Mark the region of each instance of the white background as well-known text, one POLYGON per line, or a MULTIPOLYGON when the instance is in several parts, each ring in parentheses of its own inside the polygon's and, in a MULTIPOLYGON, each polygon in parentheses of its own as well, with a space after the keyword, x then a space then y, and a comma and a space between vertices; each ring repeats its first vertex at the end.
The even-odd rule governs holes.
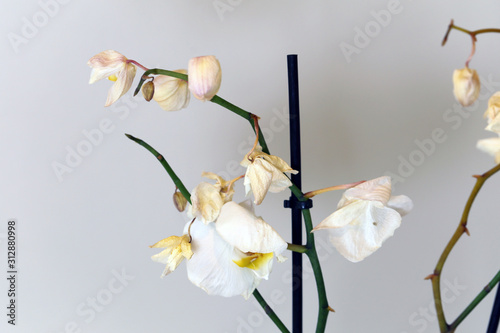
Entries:
MULTIPOLYGON (((493 158, 475 149, 477 140, 495 135, 484 131, 487 122, 482 118, 489 95, 500 88, 500 35, 478 35, 477 53, 470 65, 483 77, 482 99, 471 108, 459 109, 452 93, 452 70, 463 67, 472 43, 467 35, 453 31, 445 48, 439 44, 451 19, 469 29, 500 27, 498 1, 400 1, 396 11, 380 23, 375 19, 392 1, 179 1, 23 1, 4 2, 1 14, 2 71, 0 109, 0 199, 1 267, 6 272, 6 230, 8 218, 18 219, 18 269, 17 326, 6 324, 7 285, 4 277, 0 284, 1 332, 273 332, 277 330, 252 299, 212 297, 187 281, 184 262, 172 275, 160 280, 162 266, 150 260, 152 243, 171 235, 180 235, 186 218, 174 209, 171 199, 174 187, 161 166, 147 151, 124 137, 125 132, 141 137, 165 155, 190 190, 201 180, 201 171, 242 173, 244 169, 232 170, 227 164, 241 161, 253 132, 245 121, 216 105, 192 99, 189 108, 178 112, 164 112, 156 104, 132 99, 130 93, 114 107, 103 108, 110 81, 88 85, 90 70, 85 63, 93 54, 112 48, 148 67, 185 68, 191 57, 213 54, 220 60, 224 74, 219 95, 260 116, 272 154, 289 159, 287 121, 282 115, 288 107, 286 54, 299 54, 303 160, 303 188, 307 191, 332 185, 373 178, 390 173, 400 177, 393 194, 406 194, 414 200, 415 210, 403 219, 403 224, 381 249, 361 263, 351 264, 328 245, 326 234, 317 233, 330 305, 337 311, 328 318, 327 332, 437 332, 430 282, 423 279, 431 273, 443 248, 455 230, 474 181, 471 176, 492 168, 493 158), (87 154, 68 167, 68 154, 88 141, 83 132, 98 128, 104 119, 112 128, 87 154), (53 167, 59 162, 72 170, 58 176, 53 167), (442 131, 442 142, 429 144, 434 130, 442 131), (349 44, 358 50, 347 57, 340 47, 349 44), (367 28, 372 36, 363 42, 358 35, 367 28), (114 277, 124 273, 128 278, 121 282, 114 277), (417 142, 427 142, 426 153, 417 142)), ((442 277, 447 319, 452 320, 499 270, 498 175, 484 186, 470 215, 470 237, 463 237, 449 258, 442 277)), ((290 261, 275 265, 270 281, 264 281, 259 289, 287 325, 291 325, 290 261)), ((289 212, 281 207, 288 192, 269 196, 256 211, 290 241, 289 212)), ((493 293, 465 320, 458 332, 484 332, 493 300, 493 293)), ((306 272, 304 332, 313 332, 317 314, 315 280, 306 272)), ((312 212, 315 224, 333 212, 341 193, 329 193, 315 199, 312 212)))

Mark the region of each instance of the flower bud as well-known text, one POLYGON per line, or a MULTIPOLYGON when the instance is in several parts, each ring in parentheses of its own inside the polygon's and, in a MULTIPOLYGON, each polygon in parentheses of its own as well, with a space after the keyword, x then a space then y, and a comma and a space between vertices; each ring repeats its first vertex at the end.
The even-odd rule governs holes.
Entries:
POLYGON ((188 66, 188 75, 189 89, 196 98, 204 101, 211 100, 219 90, 221 82, 221 69, 219 61, 217 60, 215 56, 202 56, 190 59, 188 66))
POLYGON ((145 98, 145 100, 149 102, 153 97, 154 95, 154 83, 151 81, 147 81, 149 82, 144 83, 141 90, 144 98, 145 98))
POLYGON ((176 191, 173 196, 173 199, 174 205, 179 212, 183 212, 185 209, 187 204, 187 200, 186 199, 182 194, 182 193, 176 190, 176 191))
POLYGON ((459 70, 455 70, 453 76, 454 92, 455 98, 459 101, 461 105, 465 106, 469 106, 473 104, 477 99, 479 95, 480 89, 480 81, 476 70, 466 67, 459 70))

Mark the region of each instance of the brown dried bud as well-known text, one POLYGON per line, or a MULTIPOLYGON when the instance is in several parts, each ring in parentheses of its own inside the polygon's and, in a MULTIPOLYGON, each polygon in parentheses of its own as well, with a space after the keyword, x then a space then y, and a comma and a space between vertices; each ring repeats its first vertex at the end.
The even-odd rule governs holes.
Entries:
POLYGON ((148 102, 153 98, 154 94, 154 85, 152 81, 147 81, 149 82, 144 83, 142 87, 142 93, 146 101, 148 101, 148 102))
POLYGON ((185 209, 187 204, 187 200, 186 199, 182 194, 182 193, 176 190, 176 191, 173 196, 173 199, 174 205, 179 212, 183 212, 185 209))

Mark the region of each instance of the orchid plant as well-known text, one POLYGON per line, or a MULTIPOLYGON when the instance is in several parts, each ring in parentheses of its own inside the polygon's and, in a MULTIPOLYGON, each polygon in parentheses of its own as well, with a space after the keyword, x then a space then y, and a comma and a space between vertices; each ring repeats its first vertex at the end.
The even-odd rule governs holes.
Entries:
MULTIPOLYGON (((246 119, 255 131, 255 144, 242 159, 241 165, 246 168, 246 173, 229 181, 212 172, 203 172, 202 176, 209 180, 199 183, 190 193, 164 157, 146 142, 129 134, 127 137, 144 147, 156 157, 168 173, 174 184, 174 206, 186 215, 186 225, 173 231, 174 235, 163 239, 149 247, 164 249, 151 258, 165 266, 161 276, 169 275, 186 260, 188 279, 208 294, 229 297, 240 295, 247 299, 253 294, 281 332, 289 332, 286 326, 271 309, 257 289, 262 280, 269 279, 275 259, 279 264, 286 260, 285 250, 305 254, 309 259, 315 275, 319 301, 316 332, 324 332, 329 312, 333 311, 327 300, 323 276, 314 241, 314 233, 329 231, 332 245, 349 261, 358 262, 373 254, 395 231, 401 224, 402 217, 413 208, 412 200, 405 195, 392 196, 390 177, 384 176, 371 180, 332 186, 318 190, 304 193, 292 182, 287 174, 297 174, 282 158, 271 154, 259 125, 259 117, 240 108, 217 95, 221 82, 221 65, 215 56, 203 56, 190 59, 187 68, 175 70, 149 69, 114 50, 108 50, 96 54, 87 63, 92 69, 90 83, 106 78, 114 82, 109 91, 105 106, 113 104, 131 88, 138 67, 144 71, 135 90, 136 95, 140 90, 147 101, 155 100, 164 111, 181 110, 189 105, 191 93, 197 100, 213 102, 246 119), (256 210, 269 193, 276 193, 290 189, 298 201, 306 201, 316 195, 335 190, 346 190, 335 211, 314 227, 309 208, 302 209, 307 238, 307 244, 293 244, 283 239, 273 227, 271 222, 257 214, 256 210), (241 179, 246 196, 254 197, 240 203, 233 202, 233 196, 241 179)), ((467 85, 460 91, 469 91, 467 85)))

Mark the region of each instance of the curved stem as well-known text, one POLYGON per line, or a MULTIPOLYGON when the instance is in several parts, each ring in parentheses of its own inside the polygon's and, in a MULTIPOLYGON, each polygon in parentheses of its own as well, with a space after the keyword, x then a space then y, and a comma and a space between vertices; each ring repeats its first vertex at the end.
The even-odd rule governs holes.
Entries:
POLYGON ((257 289, 255 289, 253 293, 254 296, 259 303, 261 305, 265 312, 276 325, 280 330, 282 332, 290 333, 290 332, 272 309, 267 303, 257 289))
MULTIPOLYGON (((216 95, 209 101, 218 104, 227 109, 248 120, 255 132, 255 124, 254 119, 255 115, 249 112, 244 110, 222 98, 216 95)), ((134 96, 138 94, 142 86, 148 77, 148 75, 164 75, 174 77, 188 82, 188 75, 172 71, 161 69, 156 68, 154 69, 150 69, 145 72, 141 78, 134 92, 134 96)), ((267 144, 260 128, 258 126, 259 143, 261 146, 263 152, 269 154, 269 150, 267 144)))
POLYGON ((460 222, 455 232, 445 248, 438 261, 434 270, 433 274, 432 274, 426 278, 431 279, 434 297, 435 306, 441 332, 447 332, 450 326, 447 324, 443 308, 440 287, 440 277, 445 263, 449 254, 462 235, 465 233, 469 234, 467 227, 468 217, 474 201, 481 188, 487 179, 500 170, 500 164, 481 175, 474 176, 476 179, 476 183, 472 190, 464 209, 460 222))
POLYGON ((133 136, 128 134, 125 134, 128 138, 137 143, 145 148, 155 156, 159 161, 165 169, 174 183, 185 198, 191 204, 190 194, 182 182, 175 173, 163 156, 159 153, 152 147, 144 141, 133 136))
POLYGON ((491 28, 481 29, 473 31, 454 25, 454 21, 452 20, 451 20, 444 38, 443 37, 442 46, 446 44, 449 34, 453 28, 454 29, 463 32, 470 35, 471 37, 475 38, 478 34, 491 33, 500 33, 500 29, 496 28, 491 28))
MULTIPOLYGON (((235 105, 216 95, 210 100, 210 101, 219 105, 246 119, 250 122, 251 125, 255 133, 255 123, 254 119, 255 115, 249 112, 242 109, 235 105)), ((270 154, 268 147, 263 134, 260 128, 257 123, 259 143, 264 153, 270 154)))

